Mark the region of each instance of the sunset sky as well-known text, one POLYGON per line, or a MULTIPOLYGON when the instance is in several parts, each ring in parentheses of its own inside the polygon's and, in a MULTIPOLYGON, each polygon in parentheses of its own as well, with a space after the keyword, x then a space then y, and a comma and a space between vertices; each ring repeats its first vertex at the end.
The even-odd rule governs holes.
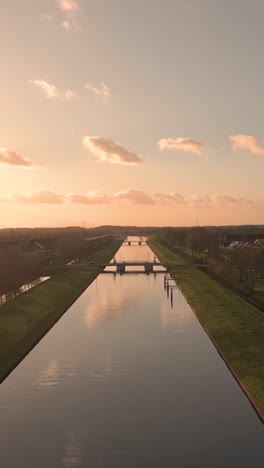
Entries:
POLYGON ((1 66, 0 89, 0 227, 82 225, 83 221, 87 227, 105 224, 169 225, 220 224, 259 224, 264 222, 264 165, 263 84, 264 0, 10 0, 1 6, 0 25, 1 36, 0 47, 1 66))

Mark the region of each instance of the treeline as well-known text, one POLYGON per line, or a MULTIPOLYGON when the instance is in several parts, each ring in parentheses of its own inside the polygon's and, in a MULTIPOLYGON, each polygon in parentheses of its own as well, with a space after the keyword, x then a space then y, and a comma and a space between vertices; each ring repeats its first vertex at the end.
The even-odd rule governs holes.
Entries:
POLYGON ((0 249, 0 294, 1 296, 5 294, 10 293, 20 288, 22 285, 30 283, 39 276, 39 269, 47 263, 47 259, 38 253, 35 252, 27 253, 18 252, 10 250, 6 251, 0 249))
POLYGON ((114 226, 108 225, 106 226, 102 226, 91 228, 76 227, 52 228, 18 228, 0 229, 0 239, 11 239, 25 239, 47 237, 65 237, 69 236, 80 237, 92 237, 104 235, 120 235, 141 236, 153 234, 164 228, 150 227, 126 226, 114 226))
POLYGON ((181 253, 181 255, 187 259, 200 263, 204 262, 204 257, 209 255, 216 260, 220 257, 220 249, 219 234, 216 228, 211 228, 195 227, 193 228, 171 228, 163 229, 159 234, 159 240, 165 245, 171 248, 176 252, 181 253))
POLYGON ((12 293, 21 287, 22 285, 30 283, 39 277, 49 264, 62 265, 70 262, 73 260, 78 262, 82 259, 87 260, 90 254, 97 250, 103 249, 112 237, 101 238, 88 241, 84 238, 79 236, 72 236, 68 235, 57 238, 55 249, 51 254, 44 254, 41 250, 30 252, 23 252, 12 249, 0 249, 0 296, 8 293, 12 293))
POLYGON ((77 236, 82 237, 86 235, 89 230, 84 228, 78 227, 66 227, 64 228, 12 228, 0 229, 0 239, 8 240, 19 239, 24 240, 22 239, 48 237, 56 237, 73 236, 77 236))
MULTIPOLYGON (((171 232, 174 235, 181 237, 198 228, 182 227, 175 227, 135 226, 126 226, 104 225, 91 228, 85 228, 76 226, 59 228, 12 228, 0 229, 0 239, 23 239, 27 238, 76 236, 77 237, 91 237, 103 235, 125 235, 136 236, 159 235, 167 234, 171 232)), ((224 235, 245 237, 255 235, 264 235, 264 225, 243 225, 239 226, 209 226, 202 228, 214 236, 219 236, 224 235)))
POLYGON ((90 241, 89 238, 66 236, 58 238, 56 245, 56 251, 50 260, 53 264, 65 264, 77 259, 78 261, 82 259, 88 259, 90 254, 97 250, 102 249, 107 245, 112 237, 111 236, 94 238, 90 241))
MULTIPOLYGON (((193 228, 168 228, 159 233, 158 239, 161 243, 180 255, 187 260, 195 263, 206 264, 211 275, 219 279, 224 283, 229 283, 246 294, 253 295, 264 303, 264 243, 245 242, 238 248, 229 248, 225 246, 224 238, 230 236, 234 237, 234 229, 225 227, 195 227, 193 228)), ((241 226, 236 228, 237 236, 246 240, 248 239, 263 238, 264 232, 264 228, 254 227, 241 226)))

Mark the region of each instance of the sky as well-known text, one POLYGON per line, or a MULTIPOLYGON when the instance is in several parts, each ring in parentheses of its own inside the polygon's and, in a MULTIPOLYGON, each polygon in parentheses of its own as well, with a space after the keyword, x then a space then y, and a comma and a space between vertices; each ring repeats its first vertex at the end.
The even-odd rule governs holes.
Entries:
POLYGON ((260 0, 25 0, 9 0, 1 5, 0 28, 1 33, 0 50, 1 63, 0 90, 0 227, 23 227, 84 225, 90 227, 104 224, 174 226, 244 224, 264 224, 264 183, 263 80, 264 2, 260 0))

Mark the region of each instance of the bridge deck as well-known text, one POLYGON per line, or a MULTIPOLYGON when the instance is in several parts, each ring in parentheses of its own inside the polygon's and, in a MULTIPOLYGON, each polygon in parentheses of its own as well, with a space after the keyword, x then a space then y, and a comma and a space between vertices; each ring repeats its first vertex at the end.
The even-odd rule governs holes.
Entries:
POLYGON ((118 267, 123 265, 127 267, 132 266, 143 266, 143 267, 147 265, 152 266, 163 266, 163 263, 157 262, 139 261, 126 261, 122 262, 114 262, 98 264, 99 266, 110 267, 110 266, 113 267, 118 266, 118 267))
POLYGON ((205 266, 202 264, 198 264, 182 262, 159 262, 139 261, 126 261, 122 262, 98 263, 95 265, 106 268, 107 267, 121 267, 122 265, 126 267, 133 266, 141 266, 143 267, 148 266, 153 267, 155 266, 167 268, 170 267, 201 267, 205 266))

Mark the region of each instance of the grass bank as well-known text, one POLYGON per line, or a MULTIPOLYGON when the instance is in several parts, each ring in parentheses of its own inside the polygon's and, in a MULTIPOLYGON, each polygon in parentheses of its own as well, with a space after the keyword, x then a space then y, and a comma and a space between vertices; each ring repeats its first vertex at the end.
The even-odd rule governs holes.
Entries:
MULTIPOLYGON (((177 279, 177 283, 205 329, 228 366, 255 408, 263 423, 264 420, 264 313, 230 290, 220 284, 198 269, 191 267, 184 268, 169 268, 171 275, 177 279)), ((179 256, 152 239, 148 242, 150 247, 161 261, 179 261, 179 256)))
MULTIPOLYGON (((61 317, 93 280, 97 277, 101 270, 92 264, 87 266, 66 271, 62 273, 55 275, 46 282, 21 295, 1 306, 0 313, 0 382, 2 382, 7 376, 29 352, 61 317)), ((110 261, 122 243, 123 240, 113 239, 101 250, 97 251, 90 255, 90 260, 101 262, 104 261, 110 261)))

